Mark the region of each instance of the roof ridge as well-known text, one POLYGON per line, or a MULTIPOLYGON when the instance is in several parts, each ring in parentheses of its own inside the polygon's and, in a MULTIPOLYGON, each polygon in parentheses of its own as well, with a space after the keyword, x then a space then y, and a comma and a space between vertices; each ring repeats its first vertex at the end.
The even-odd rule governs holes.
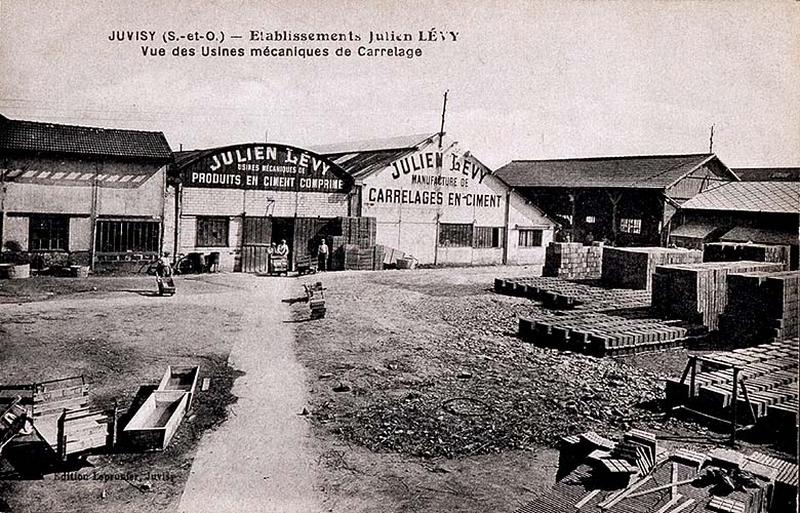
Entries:
POLYGON ((693 157, 710 157, 716 155, 713 153, 692 153, 690 154, 667 154, 645 155, 611 156, 576 157, 566 158, 542 159, 521 159, 513 160, 509 163, 536 162, 556 162, 579 161, 604 160, 625 160, 634 159, 657 158, 693 157))
POLYGON ((163 135, 163 131, 120 128, 111 128, 82 125, 58 123, 24 120, 7 118, 0 116, 6 121, 10 123, 22 125, 34 125, 58 128, 76 128, 88 130, 121 132, 129 132, 149 134, 159 134, 163 135))

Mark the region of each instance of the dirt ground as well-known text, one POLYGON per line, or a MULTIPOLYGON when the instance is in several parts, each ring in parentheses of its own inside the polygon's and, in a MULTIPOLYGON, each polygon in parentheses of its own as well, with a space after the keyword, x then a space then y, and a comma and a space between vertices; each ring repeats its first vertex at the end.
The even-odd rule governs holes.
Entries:
MULTIPOLYGON (((134 400, 140 386, 157 384, 167 364, 200 364, 202 377, 211 377, 210 390, 198 393, 193 414, 184 420, 172 445, 164 453, 129 453, 89 456, 88 465, 39 479, 19 455, 0 465, 0 512, 5 501, 13 512, 66 511, 177 511, 203 437, 206 467, 226 445, 225 437, 247 441, 247 436, 230 432, 253 423, 238 416, 217 430, 228 414, 237 415, 236 395, 241 395, 242 407, 280 392, 281 376, 258 376, 261 367, 277 374, 286 370, 301 388, 281 414, 292 421, 274 421, 259 436, 269 438, 270 430, 310 428, 313 438, 273 444, 275 453, 261 459, 298 457, 305 482, 313 484, 325 512, 511 512, 554 484, 558 456, 554 445, 561 435, 592 430, 612 437, 632 427, 654 430, 674 445, 702 448, 724 441, 724 435, 685 421, 663 417, 663 378, 681 374, 688 356, 685 349, 620 358, 597 358, 536 347, 516 339, 517 318, 539 307, 532 301, 493 293, 493 277, 535 275, 539 270, 517 266, 372 272, 337 272, 284 280, 281 294, 296 298, 288 306, 258 317, 259 278, 243 275, 180 277, 175 298, 153 297, 153 278, 119 277, 79 279, 39 278, 0 283, 0 384, 23 383, 83 374, 91 384, 92 406, 107 407, 116 399, 124 408, 134 400), (301 283, 324 282, 328 310, 326 318, 310 321, 308 305, 301 301, 301 283), (294 342, 278 338, 279 347, 256 348, 248 329, 268 337, 278 323, 294 332, 294 342), (279 358, 266 367, 254 362, 228 364, 237 346, 247 353, 263 348, 260 358, 279 358), (75 475, 105 478, 75 482, 75 475)), ((291 479, 264 485, 259 497, 286 486, 292 486, 291 479)), ((252 466, 269 480, 269 465, 252 466)), ((196 478, 196 490, 210 487, 196 478)))
POLYGON ((511 512, 554 483, 558 455, 554 449, 559 436, 591 430, 613 437, 633 427, 654 431, 674 446, 708 448, 725 441, 723 434, 686 421, 664 417, 663 379, 681 374, 689 355, 685 348, 618 358, 598 358, 536 347, 516 339, 517 317, 539 307, 532 301, 493 293, 493 277, 532 275, 537 270, 512 267, 382 271, 378 273, 344 272, 301 278, 306 283, 323 280, 329 312, 323 320, 307 322, 309 309, 302 303, 294 304, 300 360, 311 370, 311 416, 317 435, 331 511, 511 512))
POLYGON ((192 414, 182 424, 171 445, 162 453, 138 453, 90 456, 87 462, 37 480, 40 465, 30 465, 31 457, 26 451, 6 449, 7 460, 0 464, 0 494, 13 512, 72 511, 174 511, 190 468, 195 449, 203 433, 225 419, 227 406, 236 400, 230 390, 239 373, 227 365, 231 342, 241 328, 237 307, 213 301, 217 292, 228 290, 227 286, 200 279, 178 279, 179 294, 172 298, 152 296, 155 285, 153 278, 32 279, 4 283, 0 313, 0 384, 24 384, 82 374, 90 384, 91 407, 110 408, 115 398, 123 410, 133 401, 140 387, 157 384, 167 365, 200 365, 202 378, 211 378, 210 390, 197 392, 192 414))

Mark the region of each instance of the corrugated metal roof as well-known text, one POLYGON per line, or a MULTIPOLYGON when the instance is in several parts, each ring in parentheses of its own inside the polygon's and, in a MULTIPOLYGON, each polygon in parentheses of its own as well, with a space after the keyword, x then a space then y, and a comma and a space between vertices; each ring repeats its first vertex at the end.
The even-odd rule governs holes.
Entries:
POLYGON ((0 116, 0 151, 16 151, 77 154, 87 156, 104 156, 165 161, 172 160, 172 152, 162 132, 125 130, 13 120, 0 116))
POLYGON ((380 171, 387 167, 397 160, 415 152, 438 136, 438 133, 432 134, 428 133, 382 139, 377 139, 317 147, 317 151, 331 159, 355 179, 360 180, 380 171))
POLYGON ((777 168, 737 168, 732 170, 743 181, 780 181, 784 182, 789 181, 800 181, 800 167, 779 167, 777 168))
POLYGON ((800 182, 729 182, 696 195, 682 205, 682 209, 695 210, 741 211, 750 212, 793 213, 800 213, 800 182))
POLYGON ((363 152, 370 152, 405 149, 412 149, 423 143, 429 139, 438 135, 438 133, 421 133, 394 137, 335 143, 309 147, 308 149, 319 154, 339 154, 363 152))
MULTIPOLYGON (((627 188, 661 189, 665 188, 712 159, 718 160, 714 154, 691 154, 689 155, 664 155, 584 158, 548 160, 523 160, 513 161, 497 170, 495 174, 514 187, 627 188)), ((725 164, 719 163, 723 168, 725 164)))
POLYGON ((387 167, 393 162, 415 152, 417 147, 407 149, 402 149, 378 151, 346 153, 344 154, 328 154, 327 156, 346 171, 350 175, 357 179, 362 179, 387 167))

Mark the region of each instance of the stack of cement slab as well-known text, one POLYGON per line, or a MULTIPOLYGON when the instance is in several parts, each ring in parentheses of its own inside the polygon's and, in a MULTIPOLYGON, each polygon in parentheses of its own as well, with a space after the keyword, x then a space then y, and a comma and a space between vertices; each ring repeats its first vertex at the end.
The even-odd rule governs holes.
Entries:
POLYGON ((663 265, 698 263, 703 261, 703 255, 701 251, 678 248, 644 247, 633 247, 627 248, 605 247, 602 256, 602 284, 613 287, 651 290, 652 275, 655 271, 656 266, 663 265))
POLYGON ((724 312, 720 317, 720 338, 723 342, 739 345, 781 340, 800 336, 800 271, 788 271, 777 273, 754 272, 728 275, 728 303, 724 312))
POLYGON ((496 278, 494 284, 494 290, 499 293, 527 298, 540 301, 544 307, 558 309, 611 310, 630 309, 646 307, 650 305, 650 296, 646 291, 640 290, 604 288, 582 283, 576 283, 553 277, 527 277, 523 278, 496 278))
POLYGON ((710 262, 664 266, 658 266, 652 280, 652 306, 655 315, 670 319, 682 319, 694 323, 702 324, 712 331, 717 331, 719 323, 719 317, 725 310, 727 303, 727 278, 729 274, 758 271, 769 272, 777 272, 785 270, 785 264, 744 261, 739 262, 710 262))
POLYGON ((597 312, 577 312, 566 315, 540 318, 522 316, 519 320, 519 338, 540 346, 572 351, 599 356, 605 356, 629 354, 666 349, 685 345, 688 340, 705 334, 703 328, 690 325, 681 321, 665 321, 649 318, 629 318, 597 312))
POLYGON ((785 245, 773 245, 749 243, 719 242, 704 244, 703 261, 709 262, 728 261, 756 261, 763 262, 784 263, 788 265, 790 261, 790 247, 785 245))
POLYGON ((375 245, 376 239, 376 231, 377 225, 376 218, 372 217, 340 217, 341 227, 341 235, 345 238, 346 243, 357 245, 362 248, 367 248, 375 245))
POLYGON ((543 269, 543 276, 554 277, 560 277, 566 279, 597 279, 601 278, 603 245, 598 243, 590 246, 585 246, 580 243, 562 243, 552 242, 546 247, 545 262, 543 269))
POLYGON ((789 340, 710 354, 703 357, 692 379, 689 374, 680 379, 668 379, 666 385, 666 398, 668 402, 687 404, 702 413, 728 419, 733 403, 733 367, 739 368, 740 388, 737 392, 737 414, 742 422, 765 422, 775 429, 797 430, 798 380, 798 338, 789 340))

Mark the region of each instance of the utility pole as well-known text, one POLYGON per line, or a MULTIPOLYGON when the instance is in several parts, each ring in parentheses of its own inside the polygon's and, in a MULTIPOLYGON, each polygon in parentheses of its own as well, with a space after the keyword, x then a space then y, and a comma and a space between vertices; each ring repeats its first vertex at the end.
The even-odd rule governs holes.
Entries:
POLYGON ((713 153, 713 146, 714 130, 715 126, 713 123, 710 128, 709 150, 709 153, 713 153))
MULTIPOLYGON (((447 102, 447 97, 449 90, 445 90, 443 98, 443 103, 440 128, 438 140, 439 158, 436 159, 437 163, 437 177, 441 177, 443 156, 441 152, 443 144, 443 140, 445 121, 447 102)), ((441 206, 437 204, 437 209, 435 225, 434 265, 438 265, 438 261, 440 228, 441 206)), ((441 186, 439 184, 440 180, 437 180, 436 191, 438 192, 441 186)))
POLYGON ((443 98, 443 105, 442 112, 440 129, 439 134, 439 149, 443 148, 442 147, 442 142, 444 131, 447 102, 447 97, 449 90, 445 90, 443 98))

